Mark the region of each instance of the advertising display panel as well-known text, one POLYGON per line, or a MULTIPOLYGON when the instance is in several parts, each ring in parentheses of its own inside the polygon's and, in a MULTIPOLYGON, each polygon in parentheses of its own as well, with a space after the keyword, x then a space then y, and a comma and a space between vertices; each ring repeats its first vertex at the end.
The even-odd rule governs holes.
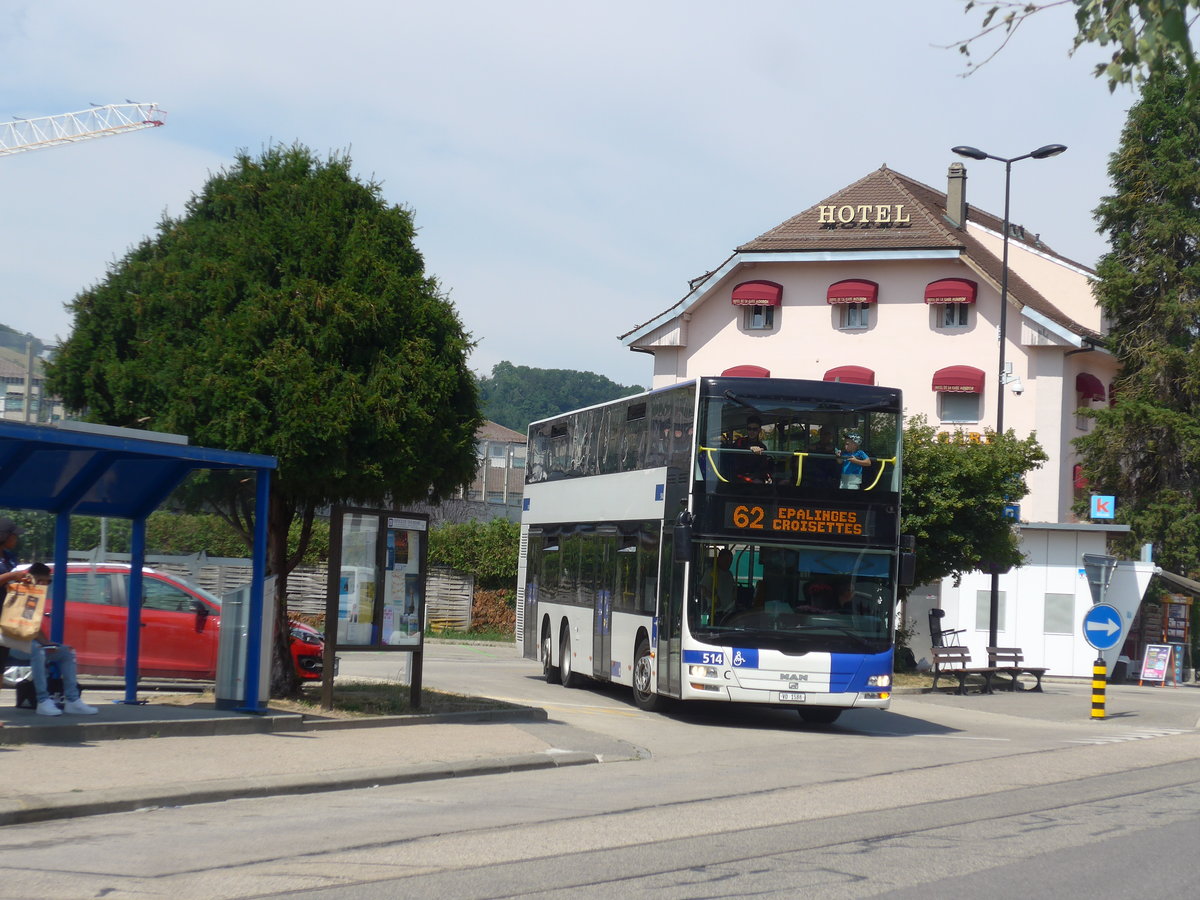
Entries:
POLYGON ((326 678, 324 686, 325 703, 332 704, 333 654, 357 650, 393 650, 413 653, 411 685, 414 705, 419 705, 425 595, 428 517, 421 514, 392 510, 334 506, 330 520, 330 560, 326 604, 326 678))

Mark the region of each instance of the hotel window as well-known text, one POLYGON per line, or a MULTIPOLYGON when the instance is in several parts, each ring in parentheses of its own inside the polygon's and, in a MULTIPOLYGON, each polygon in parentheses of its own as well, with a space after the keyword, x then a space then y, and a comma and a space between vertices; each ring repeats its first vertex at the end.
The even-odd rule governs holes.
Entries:
POLYGON ((944 392, 939 394, 939 415, 943 423, 976 423, 980 421, 980 395, 972 393, 952 393, 944 392))
POLYGON ((1081 412, 1091 408, 1092 401, 1098 401, 1102 403, 1106 400, 1106 393, 1102 383, 1095 376, 1088 373, 1079 373, 1076 377, 1075 389, 1079 399, 1076 416, 1076 429, 1085 432, 1090 431, 1092 419, 1081 412))
POLYGON ((934 313, 937 317, 938 327, 946 329, 963 328, 969 326, 969 312, 972 305, 964 303, 949 303, 945 304, 936 304, 934 313))
POLYGON ((864 329, 869 327, 869 317, 870 303, 844 303, 838 304, 840 312, 839 329, 864 329))
POLYGON ((868 328, 870 324, 869 309, 878 299, 878 285, 874 282, 862 279, 846 279, 830 285, 827 291, 827 303, 838 307, 838 327, 844 330, 868 328))
POLYGON ((943 423, 960 424, 980 422, 981 416, 981 400, 985 376, 983 371, 973 367, 963 365, 947 366, 935 372, 932 382, 932 390, 938 393, 938 413, 943 423))
POLYGON ((775 306, 745 306, 743 325, 746 330, 772 330, 775 326, 775 306))
POLYGON ((774 309, 782 304, 782 286, 774 282, 759 280, 740 283, 734 287, 731 294, 732 304, 736 307, 741 307, 744 311, 742 322, 745 330, 753 331, 774 329, 775 323, 774 309))
POLYGON ((937 328, 946 329, 966 328, 969 324, 969 310, 975 304, 977 285, 974 281, 957 278, 947 278, 929 283, 926 287, 924 300, 927 305, 933 306, 934 320, 937 328))

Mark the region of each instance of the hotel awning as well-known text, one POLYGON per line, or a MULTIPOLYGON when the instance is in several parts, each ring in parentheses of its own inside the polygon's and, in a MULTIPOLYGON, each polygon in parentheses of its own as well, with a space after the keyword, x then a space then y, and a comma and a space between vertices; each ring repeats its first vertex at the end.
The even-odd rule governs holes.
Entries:
POLYGON ((858 279, 848 279, 831 284, 827 292, 827 302, 831 304, 852 303, 876 303, 878 292, 878 286, 875 282, 858 279))
POLYGON ((721 376, 736 377, 769 378, 771 374, 769 370, 759 366, 746 364, 729 368, 721 372, 721 376))
POLYGON ((962 365, 956 365, 943 368, 934 373, 932 381, 932 390, 936 392, 969 393, 982 393, 985 375, 983 371, 973 367, 962 365))
POLYGON ((952 278, 935 281, 928 284, 925 290, 925 304, 970 303, 974 303, 976 298, 977 284, 972 280, 952 278))
POLYGON ((825 373, 823 380, 829 382, 836 382, 866 385, 875 385, 875 374, 873 370, 863 367, 850 365, 831 368, 825 373))
POLYGON ((743 282, 734 287, 732 293, 732 303, 736 306, 777 306, 781 304, 782 286, 774 282, 758 280, 743 282))
POLYGON ((1104 387, 1097 377, 1088 373, 1079 373, 1076 377, 1076 391, 1082 395, 1084 399, 1104 401, 1106 397, 1106 392, 1104 387))

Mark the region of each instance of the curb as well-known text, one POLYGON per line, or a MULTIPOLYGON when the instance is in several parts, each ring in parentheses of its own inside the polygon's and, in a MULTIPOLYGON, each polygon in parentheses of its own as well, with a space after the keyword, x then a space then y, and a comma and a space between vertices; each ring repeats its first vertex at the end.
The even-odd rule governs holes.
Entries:
POLYGON ((132 811, 155 807, 170 807, 219 802, 226 800, 320 793, 436 780, 518 772, 598 763, 602 761, 596 754, 579 751, 548 750, 538 753, 488 759, 426 764, 396 768, 368 768, 290 776, 259 776, 228 779, 199 786, 179 785, 89 792, 88 796, 19 796, 0 800, 0 827, 11 825, 132 811))
POLYGON ((400 716, 384 716, 356 719, 331 719, 303 717, 303 721, 296 727, 278 727, 275 731, 316 731, 416 725, 497 722, 544 722, 549 718, 545 709, 537 707, 518 707, 510 709, 482 710, 453 713, 425 714, 412 714, 400 716))
POLYGON ((0 729, 0 745, 14 745, 34 743, 82 743, 104 740, 299 732, 433 724, 500 722, 540 722, 549 719, 546 710, 534 707, 430 714, 417 714, 340 719, 307 716, 300 713, 269 712, 262 715, 243 713, 188 719, 155 719, 142 722, 103 722, 85 721, 62 723, 57 719, 51 720, 53 724, 8 725, 0 729))

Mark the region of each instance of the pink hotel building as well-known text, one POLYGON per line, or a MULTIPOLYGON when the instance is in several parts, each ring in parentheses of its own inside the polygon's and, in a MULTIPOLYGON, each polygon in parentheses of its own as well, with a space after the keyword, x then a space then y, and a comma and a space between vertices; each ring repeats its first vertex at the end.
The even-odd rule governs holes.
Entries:
MULTIPOLYGON (((1000 578, 999 645, 1023 647, 1028 664, 1049 666, 1052 674, 1089 676, 1096 652, 1081 639, 1080 620, 1092 601, 1082 569, 1082 553, 1104 553, 1106 534, 1126 527, 1078 521, 1070 509, 1077 494, 1085 491, 1072 441, 1090 426, 1077 410, 1108 402, 1118 364, 1100 343, 1106 326, 1090 289, 1094 270, 1057 254, 1036 235, 1010 225, 1005 374, 998 372, 1003 219, 967 205, 965 165, 950 164, 945 194, 884 166, 740 247, 712 271, 693 281, 682 300, 620 338, 632 350, 653 355, 653 388, 703 375, 744 373, 886 385, 903 389, 906 416, 921 414, 938 429, 978 435, 996 426, 997 394, 1006 390, 1004 425, 1021 436, 1035 432, 1050 461, 1028 476, 1029 494, 1020 504, 1020 533, 1027 564, 1000 578)), ((984 660, 989 624, 990 576, 977 571, 962 580, 920 587, 910 595, 906 617, 918 624, 913 648, 919 660, 928 649, 927 613, 932 606, 944 609, 943 629, 961 629, 974 658, 984 660)))

